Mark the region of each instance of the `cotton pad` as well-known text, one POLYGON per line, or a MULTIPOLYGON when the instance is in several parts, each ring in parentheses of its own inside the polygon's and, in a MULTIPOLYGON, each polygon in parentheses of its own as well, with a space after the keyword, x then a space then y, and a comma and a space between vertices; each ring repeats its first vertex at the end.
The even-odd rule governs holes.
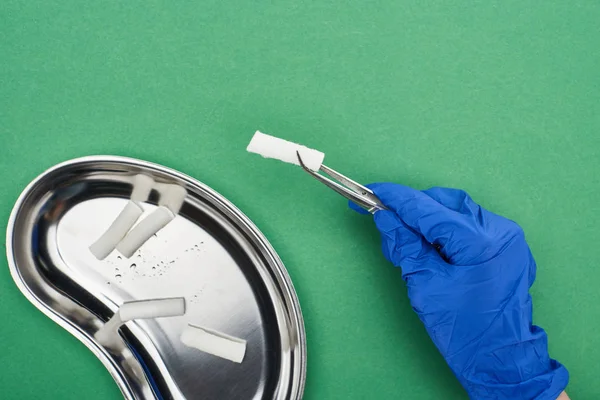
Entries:
POLYGON ((152 300, 133 301, 124 303, 119 309, 119 315, 122 321, 125 322, 135 319, 144 319, 185 315, 185 299, 182 297, 177 297, 175 298, 151 299, 152 300))
POLYGON ((143 209, 135 202, 130 200, 115 220, 101 237, 89 247, 90 251, 97 259, 101 260, 107 257, 115 248, 143 213, 143 209))
POLYGON ((133 177, 133 188, 131 196, 131 200, 138 202, 145 202, 148 198, 152 189, 154 184, 154 180, 150 177, 142 174, 139 174, 133 177))
POLYGON ((132 178, 132 184, 133 188, 130 200, 105 233, 94 243, 89 248, 92 253, 97 259, 101 260, 107 257, 114 249, 136 222, 143 212, 141 204, 147 200, 154 185, 154 180, 150 177, 142 174, 138 174, 132 178))
POLYGON ((117 244, 116 248, 121 254, 127 258, 129 258, 151 237, 176 217, 167 207, 161 206, 157 208, 137 225, 117 244))
POLYGON ((94 336, 99 343, 106 346, 113 344, 117 337, 117 332, 121 325, 128 321, 135 319, 144 319, 168 317, 180 316, 185 314, 185 299, 181 297, 177 298, 170 298, 125 302, 117 311, 110 320, 105 323, 96 333, 94 336))
POLYGON ((114 345, 116 340, 118 337, 118 330, 123 323, 117 311, 112 318, 103 325, 94 335, 97 342, 105 346, 110 346, 114 345))
POLYGON ((237 363, 241 363, 245 355, 246 349, 246 341, 241 339, 230 336, 223 333, 189 324, 184 330, 181 336, 181 340, 186 346, 195 348, 199 350, 237 363))
POLYGON ((300 154, 304 164, 310 169, 316 171, 321 167, 325 154, 317 150, 311 149, 305 146, 294 143, 256 131, 247 148, 247 152, 255 153, 267 158, 273 158, 285 162, 297 165, 300 165, 296 152, 300 154))
POLYGON ((160 192, 159 206, 164 206, 168 208, 172 213, 177 214, 180 210, 187 194, 187 192, 185 188, 181 186, 173 184, 158 184, 156 189, 160 192))

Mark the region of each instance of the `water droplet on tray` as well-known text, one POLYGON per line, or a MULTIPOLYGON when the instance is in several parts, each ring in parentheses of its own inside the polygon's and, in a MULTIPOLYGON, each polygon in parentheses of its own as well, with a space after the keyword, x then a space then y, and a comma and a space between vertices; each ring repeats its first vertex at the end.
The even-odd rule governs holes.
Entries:
POLYGON ((117 256, 117 259, 121 260, 123 258, 121 256, 117 256))
POLYGON ((130 265, 131 270, 132 269, 135 269, 136 268, 136 264, 134 263, 130 265))

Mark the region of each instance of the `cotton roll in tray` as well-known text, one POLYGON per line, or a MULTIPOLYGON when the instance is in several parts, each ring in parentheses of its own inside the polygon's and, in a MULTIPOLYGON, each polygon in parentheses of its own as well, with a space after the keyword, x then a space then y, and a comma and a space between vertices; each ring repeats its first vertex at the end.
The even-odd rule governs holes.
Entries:
POLYGON ((89 248, 91 252, 97 259, 101 260, 105 258, 114 250, 117 245, 128 232, 138 219, 143 213, 143 209, 137 202, 130 200, 115 220, 97 241, 92 244, 89 248))
POLYGON ((120 241, 116 247, 117 249, 124 257, 129 258, 151 237, 175 218, 175 214, 168 208, 163 206, 158 207, 149 215, 139 223, 120 241))
POLYGON ((184 315, 186 311, 185 300, 183 297, 170 298, 155 299, 125 302, 121 306, 109 321, 108 321, 98 330, 94 336, 99 343, 105 346, 110 346, 114 344, 118 337, 117 333, 120 326, 128 321, 136 319, 148 319, 179 316, 184 315))
POLYGON ((190 324, 182 331, 181 340, 186 346, 195 348, 206 353, 238 363, 242 363, 246 350, 246 341, 220 332, 190 324))

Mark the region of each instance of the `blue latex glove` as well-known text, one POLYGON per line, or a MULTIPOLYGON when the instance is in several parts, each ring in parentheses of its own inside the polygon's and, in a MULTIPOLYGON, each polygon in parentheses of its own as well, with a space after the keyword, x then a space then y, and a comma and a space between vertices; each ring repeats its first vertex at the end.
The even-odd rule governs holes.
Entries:
MULTIPOLYGON (((568 373, 564 366, 549 357, 546 332, 539 327, 532 325, 532 301, 528 291, 535 279, 536 265, 521 229, 516 223, 483 209, 463 191, 443 188, 433 188, 422 192, 396 184, 385 183, 368 185, 389 209, 376 212, 373 219, 381 233, 383 252, 387 259, 402 269, 402 276, 407 285, 411 303, 435 344, 472 399, 517 400, 555 400, 568 384, 568 373)), ((352 209, 363 211, 351 202, 352 209)))

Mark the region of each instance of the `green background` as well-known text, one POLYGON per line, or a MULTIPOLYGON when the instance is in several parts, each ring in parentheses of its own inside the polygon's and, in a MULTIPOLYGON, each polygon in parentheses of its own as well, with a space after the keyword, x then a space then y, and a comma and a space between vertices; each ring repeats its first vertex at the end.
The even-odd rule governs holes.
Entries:
MULTIPOLYGON (((600 358, 600 249, 600 156, 600 3, 596 1, 278 1, 156 1, 100 2, 3 0, 0 6, 0 182, 1 243, 11 207, 24 186, 44 169, 67 159, 94 154, 126 155, 159 163, 187 173, 221 192, 253 219, 281 255, 296 286, 305 317, 309 351, 306 399, 467 399, 411 310, 399 272, 384 260, 372 220, 347 210, 344 200, 293 167, 245 153, 245 147, 256 129, 325 151, 327 165, 361 182, 394 181, 422 188, 437 185, 464 188, 485 207, 518 221, 524 228, 539 266, 537 283, 533 286, 534 322, 548 330, 551 355, 566 365, 572 375, 569 391, 574 399, 595 399, 600 392, 597 374, 600 358)), ((120 392, 102 365, 84 346, 34 308, 16 289, 3 258, 0 262, 0 386, 2 399, 120 399, 120 392)))

